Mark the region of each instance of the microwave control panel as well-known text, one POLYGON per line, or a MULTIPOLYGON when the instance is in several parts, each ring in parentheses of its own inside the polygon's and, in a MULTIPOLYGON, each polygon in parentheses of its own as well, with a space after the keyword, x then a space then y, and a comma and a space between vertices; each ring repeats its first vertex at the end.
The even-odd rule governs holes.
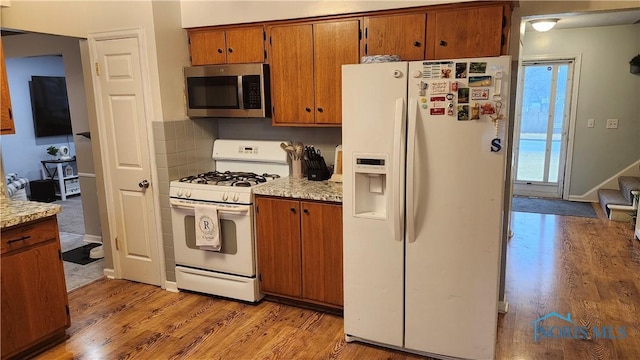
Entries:
POLYGON ((243 88, 243 104, 245 109, 262 109, 260 75, 249 75, 242 77, 243 88))

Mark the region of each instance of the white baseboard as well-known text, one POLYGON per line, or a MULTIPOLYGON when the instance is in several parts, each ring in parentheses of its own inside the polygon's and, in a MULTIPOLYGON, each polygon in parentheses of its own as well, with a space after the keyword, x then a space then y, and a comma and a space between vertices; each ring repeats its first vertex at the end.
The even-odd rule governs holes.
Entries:
POLYGON ((111 269, 105 268, 103 271, 104 276, 110 279, 116 279, 115 269, 111 269))
POLYGON ((87 243, 95 243, 102 244, 102 240, 101 236, 92 235, 88 234, 85 234, 84 237, 83 241, 87 243))
POLYGON ((178 293, 179 291, 177 287, 177 283, 173 281, 165 281, 165 290, 171 292, 178 293))
POLYGON ((597 202, 599 201, 597 193, 599 189, 612 189, 619 190, 618 177, 623 176, 640 176, 640 159, 627 167, 596 186, 584 194, 582 195, 569 195, 568 200, 574 201, 591 202, 597 202))

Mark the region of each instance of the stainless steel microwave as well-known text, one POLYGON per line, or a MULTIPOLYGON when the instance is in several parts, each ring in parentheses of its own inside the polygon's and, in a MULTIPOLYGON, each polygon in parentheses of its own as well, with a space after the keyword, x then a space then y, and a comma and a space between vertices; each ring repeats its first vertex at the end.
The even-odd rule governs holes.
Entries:
POLYGON ((184 68, 187 116, 192 117, 270 117, 270 98, 269 69, 267 64, 257 64, 210 65, 184 68))

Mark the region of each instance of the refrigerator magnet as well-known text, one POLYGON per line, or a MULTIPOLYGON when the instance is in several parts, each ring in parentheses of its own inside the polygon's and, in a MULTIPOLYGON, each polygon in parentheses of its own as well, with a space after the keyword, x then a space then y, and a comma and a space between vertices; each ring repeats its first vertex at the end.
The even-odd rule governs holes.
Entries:
POLYGON ((486 72, 487 63, 485 62, 471 62, 469 66, 469 71, 470 75, 471 73, 482 74, 486 72))
POLYGON ((492 77, 490 76, 470 76, 469 79, 469 87, 483 87, 490 86, 492 83, 492 77))
POLYGON ((469 103, 469 88, 458 88, 458 102, 461 103, 469 103))
POLYGON ((449 100, 453 100, 454 98, 454 94, 450 93, 449 92, 446 96, 446 99, 449 100))
POLYGON ((451 81, 451 91, 453 92, 457 91, 458 87, 458 83, 457 81, 453 81, 452 83, 451 81))
POLYGON ((467 76, 467 63, 456 63, 455 66, 455 78, 466 78, 467 76))
POLYGON ((458 111, 457 120, 462 121, 470 120, 469 119, 469 105, 458 105, 457 108, 458 111))
POLYGON ((488 100, 489 96, 489 88, 472 88, 471 91, 471 100, 488 100))
POLYGON ((431 95, 432 94, 444 94, 448 93, 449 87, 449 81, 436 81, 431 83, 429 87, 431 95))
POLYGON ((473 120, 479 120, 480 118, 480 105, 476 102, 471 108, 471 114, 470 119, 473 120))
POLYGON ((455 110, 454 112, 454 107, 453 103, 449 103, 447 109, 447 115, 452 116, 454 116, 455 110))
POLYGON ((443 108, 431 108, 430 111, 430 115, 444 115, 445 113, 445 109, 443 108))
POLYGON ((495 114, 495 109, 492 103, 490 102, 488 102, 481 105, 481 115, 490 115, 495 114))

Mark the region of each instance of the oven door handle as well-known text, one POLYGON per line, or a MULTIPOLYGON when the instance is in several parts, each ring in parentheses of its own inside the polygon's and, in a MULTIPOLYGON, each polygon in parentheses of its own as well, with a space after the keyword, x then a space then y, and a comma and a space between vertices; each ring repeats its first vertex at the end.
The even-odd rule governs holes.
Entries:
MULTIPOLYGON (((229 208, 213 206, 212 207, 216 208, 218 212, 237 213, 245 213, 249 211, 249 207, 235 208, 229 208)), ((194 210, 194 206, 188 206, 171 204, 171 206, 177 209, 190 210, 194 210)))

